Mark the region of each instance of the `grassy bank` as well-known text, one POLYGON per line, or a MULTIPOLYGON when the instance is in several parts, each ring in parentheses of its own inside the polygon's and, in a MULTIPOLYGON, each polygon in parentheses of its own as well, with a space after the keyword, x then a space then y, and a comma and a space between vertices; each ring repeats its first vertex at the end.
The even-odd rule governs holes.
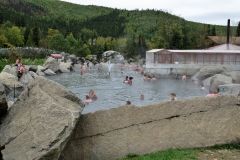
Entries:
MULTIPOLYGON (((22 63, 26 65, 43 65, 43 64, 45 61, 45 59, 34 59, 24 58, 26 59, 22 59, 22 63)), ((2 58, 4 59, 0 59, 0 70, 1 72, 5 65, 13 64, 8 60, 9 59, 2 58)))
POLYGON ((170 149, 165 151, 161 151, 149 154, 144 155, 140 155, 130 154, 125 158, 121 160, 194 160, 214 158, 216 159, 229 160, 230 157, 239 157, 240 153, 240 144, 230 144, 228 145, 219 145, 211 147, 204 148, 188 149, 170 149))

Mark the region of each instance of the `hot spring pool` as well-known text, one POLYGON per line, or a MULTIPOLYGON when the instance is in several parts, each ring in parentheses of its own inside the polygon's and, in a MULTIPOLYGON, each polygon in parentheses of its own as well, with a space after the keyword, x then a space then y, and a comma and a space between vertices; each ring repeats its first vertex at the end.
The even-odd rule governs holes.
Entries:
POLYGON ((185 81, 173 79, 162 79, 154 81, 144 81, 143 76, 138 73, 134 71, 128 71, 112 71, 110 78, 108 75, 101 72, 93 71, 86 73, 82 75, 78 72, 66 73, 48 77, 48 78, 57 82, 61 84, 66 87, 74 93, 81 99, 83 100, 88 93, 90 89, 95 90, 98 98, 96 101, 88 105, 84 108, 83 113, 94 112, 98 110, 104 110, 121 106, 126 104, 127 100, 131 101, 132 104, 138 106, 142 106, 151 104, 155 104, 160 102, 169 100, 169 94, 172 92, 176 93, 178 99, 184 99, 193 97, 204 96, 207 94, 207 90, 201 90, 201 87, 195 84, 190 80, 185 81), (132 86, 122 83, 126 75, 134 77, 132 86), (140 100, 140 96, 142 93, 144 96, 144 100, 140 100))

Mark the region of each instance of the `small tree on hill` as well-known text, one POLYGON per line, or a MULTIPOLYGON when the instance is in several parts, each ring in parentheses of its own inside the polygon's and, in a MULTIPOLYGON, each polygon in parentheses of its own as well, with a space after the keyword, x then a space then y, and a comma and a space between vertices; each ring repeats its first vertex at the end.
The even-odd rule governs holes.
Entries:
POLYGON ((40 37, 39 32, 39 28, 38 27, 34 27, 32 32, 33 34, 33 38, 32 36, 33 41, 36 46, 39 46, 40 37))
POLYGON ((211 36, 216 36, 216 28, 217 27, 213 26, 211 32, 211 36))
POLYGON ((240 34, 240 22, 239 22, 237 27, 236 36, 238 36, 239 38, 240 34))

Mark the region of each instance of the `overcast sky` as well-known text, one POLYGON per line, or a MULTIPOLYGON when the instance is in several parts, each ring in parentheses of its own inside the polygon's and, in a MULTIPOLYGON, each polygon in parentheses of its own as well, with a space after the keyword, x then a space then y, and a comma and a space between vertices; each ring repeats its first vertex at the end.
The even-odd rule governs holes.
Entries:
POLYGON ((216 24, 226 25, 228 17, 229 19, 230 17, 232 25, 236 25, 240 19, 240 0, 64 0, 72 3, 76 3, 84 5, 93 5, 104 6, 114 8, 126 9, 130 10, 137 9, 153 9, 164 10, 175 15, 180 16, 188 20, 205 23, 216 24))

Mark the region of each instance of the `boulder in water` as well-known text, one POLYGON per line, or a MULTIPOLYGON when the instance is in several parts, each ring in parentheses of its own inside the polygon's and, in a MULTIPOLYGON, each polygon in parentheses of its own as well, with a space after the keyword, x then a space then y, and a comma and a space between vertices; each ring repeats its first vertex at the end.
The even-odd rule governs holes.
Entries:
POLYGON ((50 69, 48 69, 44 71, 44 74, 50 76, 57 74, 56 73, 50 69))
POLYGON ((1 151, 4 160, 16 159, 23 160, 44 159, 55 160, 59 159, 60 153, 68 141, 79 119, 83 106, 82 101, 71 92, 67 90, 62 86, 39 75, 22 93, 10 109, 8 114, 2 122, 0 129, 0 146, 5 147, 5 149, 1 151))
POLYGON ((231 95, 240 96, 240 84, 226 84, 224 85, 219 85, 220 94, 223 95, 231 95))
POLYGON ((71 63, 67 62, 69 63, 60 62, 59 67, 61 72, 64 73, 70 72, 70 71, 72 67, 71 63))
POLYGON ((233 83, 236 83, 240 84, 240 71, 232 71, 228 73, 232 78, 233 79, 233 83))
POLYGON ((227 69, 225 67, 221 66, 217 66, 213 67, 211 66, 207 66, 202 68, 201 67, 200 71, 195 74, 192 78, 192 80, 199 81, 201 81, 207 78, 215 75, 216 74, 220 74, 227 71, 227 69))
POLYGON ((103 57, 106 61, 110 61, 112 63, 123 63, 124 61, 124 57, 120 54, 122 53, 118 53, 120 52, 109 50, 111 51, 108 51, 104 52, 102 56, 103 56, 103 57))
POLYGON ((230 84, 232 83, 232 78, 225 75, 219 74, 217 74, 211 78, 210 86, 209 91, 211 93, 217 93, 218 91, 218 89, 219 85, 230 84))
POLYGON ((46 61, 44 65, 44 67, 45 67, 52 70, 54 72, 58 72, 59 70, 59 64, 58 60, 51 57, 49 57, 46 61))

